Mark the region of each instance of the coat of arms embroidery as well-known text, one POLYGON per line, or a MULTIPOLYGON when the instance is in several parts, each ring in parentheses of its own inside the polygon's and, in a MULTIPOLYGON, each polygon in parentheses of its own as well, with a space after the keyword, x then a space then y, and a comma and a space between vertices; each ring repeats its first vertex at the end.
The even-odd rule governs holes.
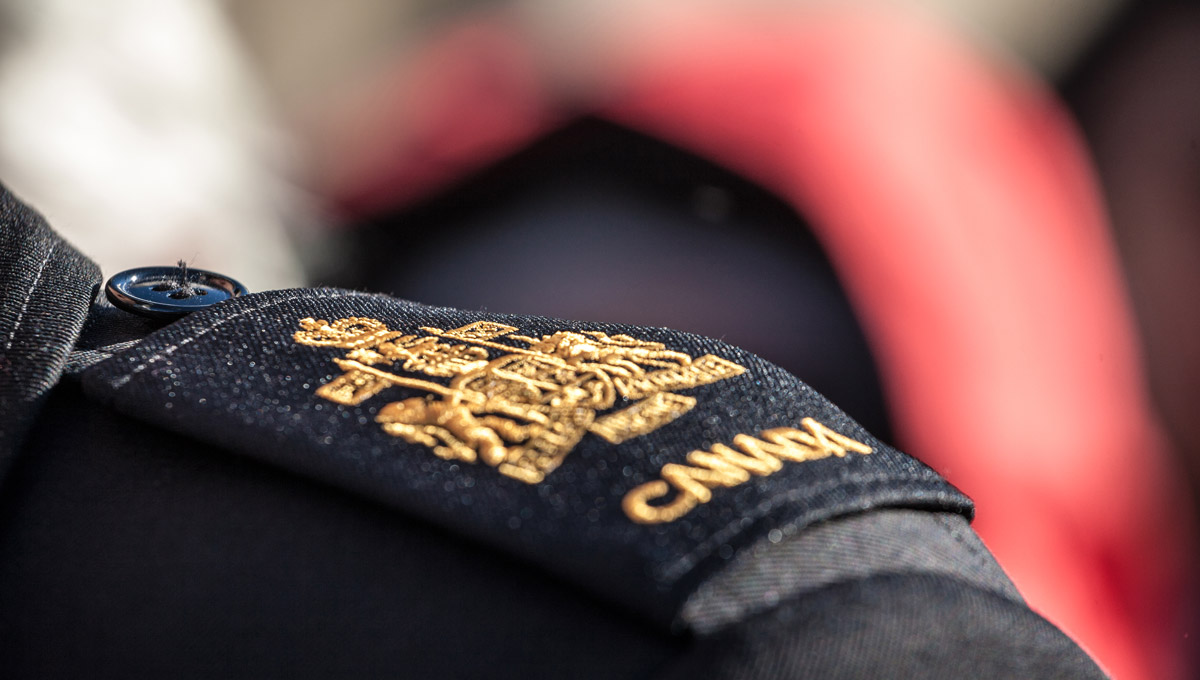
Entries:
POLYGON ((344 373, 318 388, 315 394, 338 404, 357 405, 390 387, 416 388, 428 394, 387 403, 378 410, 376 420, 387 434, 427 446, 440 458, 492 465, 501 473, 530 484, 539 482, 558 466, 588 432, 615 444, 652 432, 692 409, 696 399, 676 392, 740 375, 746 369, 731 361, 709 354, 696 358, 656 342, 592 331, 561 331, 535 338, 517 334, 518 328, 484 320, 449 330, 421 326, 419 335, 392 330, 377 319, 353 317, 331 321, 301 318, 294 340, 308 346, 347 348, 345 356, 333 360, 344 373))

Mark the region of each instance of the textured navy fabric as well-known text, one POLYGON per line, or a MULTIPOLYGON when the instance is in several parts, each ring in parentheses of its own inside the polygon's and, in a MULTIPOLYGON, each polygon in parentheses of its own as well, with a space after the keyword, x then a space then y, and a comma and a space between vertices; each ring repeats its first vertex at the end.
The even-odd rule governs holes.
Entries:
POLYGON ((40 215, 20 202, 4 187, 0 185, 0 480, 11 464, 12 458, 50 389, 58 380, 100 283, 100 268, 79 253, 50 229, 40 215))
POLYGON ((817 521, 880 507, 923 508, 971 515, 971 502, 922 464, 882 444, 800 380, 758 358, 717 341, 666 330, 459 311, 348 291, 321 289, 263 293, 215 305, 156 332, 84 373, 84 386, 93 397, 139 418, 364 494, 541 565, 664 624, 673 621, 684 598, 704 576, 721 566, 738 548, 776 529, 790 535, 817 521), (561 465, 535 485, 499 475, 493 468, 437 458, 429 449, 384 433, 374 420, 383 404, 419 394, 399 386, 356 406, 337 405, 316 395, 315 390, 341 373, 333 361, 346 350, 300 345, 292 338, 303 318, 371 317, 393 329, 417 334, 422 326, 450 329, 480 320, 508 324, 533 337, 565 330, 622 333, 696 355, 713 354, 746 367, 745 373, 686 391, 698 401, 689 413, 647 435, 614 445, 592 435, 585 435, 561 465), (787 464, 779 471, 735 487, 714 489, 713 498, 676 521, 654 525, 635 524, 620 510, 621 499, 630 489, 656 478, 664 463, 682 463, 690 451, 776 427, 797 427, 806 416, 874 448, 874 454, 787 464))
MULTIPOLYGON (((269 678, 647 678, 685 678, 1099 677, 1076 647, 1014 599, 976 590, 966 573, 948 577, 946 566, 979 561, 969 553, 943 555, 929 532, 904 532, 913 554, 926 552, 938 579, 910 578, 929 566, 895 565, 907 572, 864 582, 849 564, 840 581, 780 602, 711 636, 670 634, 519 561, 378 504, 96 405, 70 380, 55 388, 0 496, 0 665, 6 678, 269 678)), ((822 524, 777 545, 783 553, 816 537, 833 553, 853 542, 882 543, 879 555, 859 551, 866 562, 895 550, 879 539, 897 513, 927 516, 926 528, 938 524, 937 514, 881 510, 822 524)), ((734 562, 772 561, 782 571, 785 560, 766 548, 740 553, 734 562)))
POLYGON ((719 574, 702 584, 684 606, 679 617, 690 630, 709 635, 732 623, 739 623, 755 614, 775 608, 782 601, 791 600, 833 584, 888 574, 942 574, 981 590, 992 592, 1019 604, 1024 600, 962 516, 907 510, 880 510, 818 525, 786 539, 777 531, 742 551, 719 574))
POLYGON ((879 678, 903 678, 907 680, 958 680, 964 678, 986 678, 990 680, 1103 680, 1106 676, 1086 654, 1063 633, 1024 606, 998 594, 979 589, 956 578, 922 573, 884 575, 840 583, 787 602, 699 644, 662 680, 689 680, 702 677, 711 680, 863 680, 879 678))
POLYGON ((103 295, 98 295, 91 306, 79 335, 65 365, 64 374, 73 375, 111 356, 117 351, 136 344, 149 333, 164 326, 168 321, 132 314, 114 306, 103 295))
POLYGON ((687 637, 675 636, 528 564, 367 499, 112 411, 84 395, 71 378, 54 390, 0 494, 0 675, 4 680, 61 678, 284 679, 504 679, 559 678, 590 680, 649 678, 687 647, 687 637))

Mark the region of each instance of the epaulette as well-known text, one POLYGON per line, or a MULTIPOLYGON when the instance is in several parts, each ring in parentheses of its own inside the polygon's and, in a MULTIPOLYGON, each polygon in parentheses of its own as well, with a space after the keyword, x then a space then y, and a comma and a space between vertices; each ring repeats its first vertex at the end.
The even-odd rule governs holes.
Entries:
POLYGON ((131 416, 354 492, 529 562, 661 624, 675 624, 688 597, 745 546, 793 536, 819 522, 884 507, 929 510, 971 517, 971 502, 929 468, 874 437, 801 380, 755 356, 721 342, 671 330, 447 309, 342 289, 282 290, 231 299, 170 324, 84 371, 85 392, 131 416))

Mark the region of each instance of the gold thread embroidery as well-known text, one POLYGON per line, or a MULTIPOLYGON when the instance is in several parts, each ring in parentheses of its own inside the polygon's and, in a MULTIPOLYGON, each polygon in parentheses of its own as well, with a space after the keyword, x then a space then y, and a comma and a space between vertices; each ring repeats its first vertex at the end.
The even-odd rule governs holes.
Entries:
POLYGON ((503 474, 530 484, 541 482, 589 431, 615 444, 650 433, 694 408, 696 398, 673 393, 739 375, 746 370, 740 365, 713 355, 696 357, 623 334, 563 331, 535 338, 516 334, 517 328, 484 320, 449 330, 421 326, 422 336, 390 330, 383 322, 363 316, 330 321, 302 318, 294 338, 298 344, 349 349, 345 356, 333 360, 343 373, 315 390, 318 396, 342 405, 357 405, 391 387, 417 389, 429 394, 389 403, 379 409, 376 419, 386 433, 429 448, 442 459, 488 464, 503 474), (449 378, 445 383, 394 373, 394 368, 435 378, 449 378), (621 410, 600 414, 617 406, 618 398, 634 402, 621 410), (524 343, 524 348, 497 340, 524 343))
POLYGON ((627 408, 599 418, 590 428, 591 432, 614 444, 619 444, 629 439, 649 433, 672 421, 693 408, 696 402, 695 398, 666 392, 658 392, 627 408))
POLYGON ((873 452, 871 447, 832 430, 812 418, 804 418, 801 423, 802 430, 791 428, 776 428, 762 432, 758 438, 743 434, 735 436, 733 442, 737 450, 723 444, 715 444, 707 451, 691 451, 687 457, 687 465, 668 463, 659 470, 661 478, 641 485, 628 492, 623 499, 622 507, 628 517, 635 522, 649 524, 675 521, 699 505, 711 501, 713 488, 737 486, 750 480, 752 476, 767 476, 782 468, 782 461, 803 462, 833 457, 845 457, 850 451, 865 455, 873 452), (674 487, 675 497, 663 504, 655 505, 650 504, 667 496, 674 487))

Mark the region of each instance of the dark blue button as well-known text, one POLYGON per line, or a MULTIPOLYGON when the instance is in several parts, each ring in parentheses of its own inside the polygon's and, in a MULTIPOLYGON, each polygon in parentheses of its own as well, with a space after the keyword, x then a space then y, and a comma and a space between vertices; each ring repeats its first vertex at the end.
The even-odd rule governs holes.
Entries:
POLYGON ((183 262, 174 267, 164 266, 135 268, 118 273, 109 279, 105 288, 106 296, 116 306, 127 311, 153 318, 177 318, 221 301, 247 294, 247 290, 241 283, 218 273, 189 268, 183 262))

